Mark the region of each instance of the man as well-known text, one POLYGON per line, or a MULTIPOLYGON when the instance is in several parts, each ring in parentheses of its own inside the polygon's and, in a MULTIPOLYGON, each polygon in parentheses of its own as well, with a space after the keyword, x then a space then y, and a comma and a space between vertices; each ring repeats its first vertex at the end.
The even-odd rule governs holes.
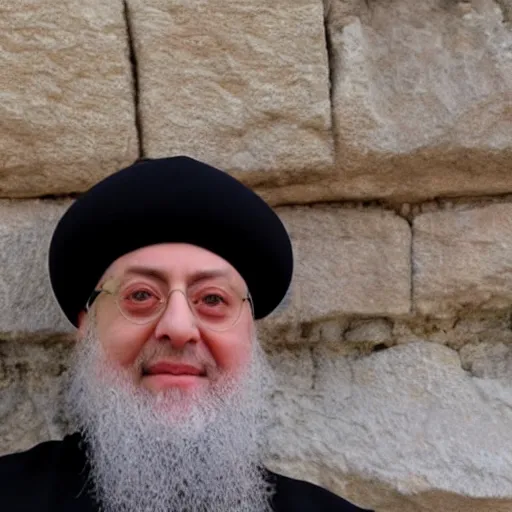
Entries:
POLYGON ((187 157, 143 161, 106 178, 73 203, 57 226, 49 249, 49 273, 55 296, 67 318, 79 329, 70 372, 69 410, 79 432, 60 441, 45 442, 26 452, 0 458, 0 489, 3 511, 203 512, 243 511, 354 511, 361 510, 320 487, 271 473, 262 466, 267 391, 272 377, 256 337, 254 320, 265 317, 280 304, 290 284, 293 264, 291 244, 286 230, 273 210, 249 189, 225 173, 187 157))

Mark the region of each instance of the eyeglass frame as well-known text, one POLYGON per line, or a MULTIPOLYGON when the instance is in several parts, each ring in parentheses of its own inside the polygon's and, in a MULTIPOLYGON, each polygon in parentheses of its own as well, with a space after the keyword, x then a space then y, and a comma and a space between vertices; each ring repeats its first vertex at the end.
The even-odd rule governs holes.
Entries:
POLYGON ((125 316, 118 302, 117 294, 119 289, 115 291, 103 288, 110 282, 115 282, 114 278, 106 280, 98 289, 94 289, 87 300, 85 306, 85 311, 89 312, 94 302, 101 293, 103 292, 112 296, 119 312, 125 319, 134 325, 147 325, 159 320, 169 305, 169 299, 173 292, 178 291, 183 294, 194 317, 203 327, 214 332, 224 332, 236 326, 240 319, 243 306, 243 303, 247 301, 251 308, 251 315, 254 320, 254 307, 252 298, 248 290, 246 296, 241 296, 237 295, 241 300, 240 311, 237 318, 231 326, 218 330, 210 327, 204 323, 201 319, 197 317, 190 305, 189 300, 185 292, 179 288, 171 289, 168 293, 164 302, 164 306, 159 314, 153 318, 145 322, 140 323, 134 322, 125 316))

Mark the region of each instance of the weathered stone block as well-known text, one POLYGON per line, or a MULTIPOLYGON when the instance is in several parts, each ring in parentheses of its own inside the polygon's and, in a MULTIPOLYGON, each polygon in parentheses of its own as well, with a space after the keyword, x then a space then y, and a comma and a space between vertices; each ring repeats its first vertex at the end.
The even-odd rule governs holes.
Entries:
POLYGON ((0 151, 2 158, 0 165, 0 197, 33 196, 83 191, 97 180, 130 163, 138 156, 138 140, 135 124, 133 93, 127 34, 122 0, 104 2, 100 0, 64 0, 57 2, 50 0, 2 0, 0 21, 0 151))
POLYGON ((297 0, 247 2, 216 0, 206 2, 197 0, 128 0, 138 66, 143 148, 146 155, 153 157, 174 154, 186 154, 233 172, 240 171, 243 180, 253 185, 270 181, 281 184, 289 179, 287 174, 300 172, 303 180, 311 180, 316 172, 331 167, 333 162, 328 67, 321 0, 297 0))
POLYGON ((432 343, 414 343, 380 351, 366 358, 343 358, 335 351, 319 347, 312 350, 300 349, 294 357, 305 361, 296 365, 282 365, 280 353, 276 359, 276 369, 280 375, 277 392, 273 396, 274 424, 268 433, 271 467, 284 473, 315 481, 371 509, 390 512, 405 510, 409 512, 431 511, 470 512, 507 511, 512 505, 512 485, 508 476, 512 470, 512 450, 508 449, 510 434, 510 407, 512 403, 512 386, 509 379, 478 379, 463 371, 457 351, 432 343))
POLYGON ((289 230, 294 248, 296 265, 287 308, 277 312, 266 321, 266 325, 290 323, 306 323, 346 315, 382 316, 408 314, 410 307, 410 228, 405 220, 390 212, 368 210, 364 211, 331 207, 278 208, 278 213, 289 230))
POLYGON ((391 0, 384 2, 325 0, 330 51, 337 175, 314 185, 269 191, 265 196, 275 203, 373 197, 401 200, 429 198, 445 195, 467 195, 512 192, 512 145, 510 135, 512 128, 512 35, 510 28, 510 6, 504 2, 488 0, 465 2, 391 0))
POLYGON ((72 327, 61 312, 53 295, 48 276, 48 251, 51 235, 58 220, 69 205, 69 201, 5 201, 0 201, 0 331, 2 337, 20 337, 26 340, 32 337, 41 338, 49 333, 56 334, 70 333, 72 327))
POLYGON ((443 211, 420 215, 415 218, 413 226, 413 268, 414 308, 422 315, 452 316, 462 311, 478 309, 499 309, 508 308, 512 302, 512 204, 495 204, 464 211, 443 211))

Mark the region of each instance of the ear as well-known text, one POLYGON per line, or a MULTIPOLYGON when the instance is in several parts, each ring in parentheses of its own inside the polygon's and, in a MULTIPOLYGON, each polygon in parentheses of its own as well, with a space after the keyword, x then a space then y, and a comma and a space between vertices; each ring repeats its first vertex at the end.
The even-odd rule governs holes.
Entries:
POLYGON ((79 312, 77 324, 78 322, 77 341, 82 341, 84 338, 87 330, 88 316, 86 311, 84 310, 83 310, 79 312))

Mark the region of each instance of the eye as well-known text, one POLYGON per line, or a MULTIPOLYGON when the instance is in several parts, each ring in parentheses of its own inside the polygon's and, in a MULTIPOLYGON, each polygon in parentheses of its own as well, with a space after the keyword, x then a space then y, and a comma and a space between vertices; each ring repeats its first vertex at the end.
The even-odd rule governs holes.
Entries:
POLYGON ((154 307, 161 301, 161 295, 146 284, 135 284, 122 289, 119 296, 123 307, 129 308, 154 307))
POLYGON ((218 288, 211 288, 207 289, 198 290, 194 297, 192 297, 192 303, 196 314, 201 318, 210 321, 214 320, 219 321, 231 315, 235 303, 231 298, 229 293, 225 290, 218 288))
POLYGON ((215 293, 210 293, 203 295, 201 298, 201 302, 206 305, 211 306, 215 306, 223 304, 227 303, 226 302, 223 296, 219 294, 215 293))
POLYGON ((136 290, 132 292, 131 292, 127 298, 132 300, 135 302, 142 302, 149 299, 153 298, 154 296, 151 291, 145 290, 136 290))

